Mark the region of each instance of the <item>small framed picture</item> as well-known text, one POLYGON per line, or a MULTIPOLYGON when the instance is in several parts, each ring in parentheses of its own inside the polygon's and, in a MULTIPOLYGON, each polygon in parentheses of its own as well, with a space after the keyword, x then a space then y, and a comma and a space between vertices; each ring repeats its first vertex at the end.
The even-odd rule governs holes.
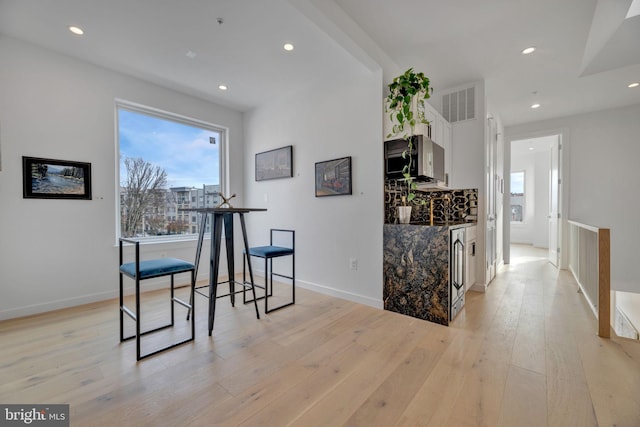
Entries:
POLYGON ((352 195, 352 189, 351 156, 337 159, 315 163, 315 196, 318 197, 344 195, 352 195))
POLYGON ((258 181, 293 177, 292 158, 292 145, 256 154, 255 157, 255 180, 258 181))
POLYGON ((68 199, 74 199, 91 200, 91 163, 31 157, 23 157, 23 198, 68 199))

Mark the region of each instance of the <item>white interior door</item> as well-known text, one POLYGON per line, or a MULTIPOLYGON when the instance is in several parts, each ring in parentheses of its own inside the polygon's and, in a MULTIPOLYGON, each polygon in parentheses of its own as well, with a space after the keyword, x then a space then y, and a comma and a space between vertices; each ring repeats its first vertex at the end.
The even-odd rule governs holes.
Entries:
POLYGON ((493 119, 488 119, 486 146, 486 186, 487 192, 486 215, 486 237, 485 241, 486 253, 486 283, 488 284, 492 281, 496 274, 497 254, 496 204, 497 190, 497 176, 496 172, 497 158, 497 133, 496 124, 493 119))
POLYGON ((559 223, 558 219, 559 215, 559 187, 560 183, 559 178, 559 153, 560 147, 559 140, 559 136, 557 136, 551 149, 550 160, 550 167, 549 214, 549 248, 548 259, 554 266, 558 266, 558 227, 559 223))

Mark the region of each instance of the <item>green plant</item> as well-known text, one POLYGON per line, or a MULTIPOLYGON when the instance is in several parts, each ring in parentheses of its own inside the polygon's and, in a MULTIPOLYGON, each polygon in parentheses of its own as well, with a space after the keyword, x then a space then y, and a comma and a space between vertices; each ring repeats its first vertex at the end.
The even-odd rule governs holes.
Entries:
POLYGON ((386 99, 386 109, 392 124, 392 131, 386 138, 401 137, 407 142, 407 148, 401 156, 408 161, 402 172, 407 185, 407 202, 411 203, 416 197, 415 191, 417 187, 410 173, 413 160, 410 154, 413 150, 413 138, 416 124, 430 124, 425 115, 425 109, 424 100, 429 98, 432 92, 429 79, 422 72, 416 73, 411 67, 401 75, 394 78, 392 82, 388 85, 389 93, 386 99))

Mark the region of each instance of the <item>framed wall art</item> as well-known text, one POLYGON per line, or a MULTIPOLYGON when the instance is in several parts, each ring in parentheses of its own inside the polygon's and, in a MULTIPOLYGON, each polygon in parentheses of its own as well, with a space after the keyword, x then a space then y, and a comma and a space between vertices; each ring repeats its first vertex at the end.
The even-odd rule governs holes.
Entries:
POLYGON ((352 189, 351 156, 337 159, 320 162, 315 163, 315 196, 318 197, 344 195, 352 195, 352 189))
POLYGON ((91 200, 91 164, 82 162, 30 157, 23 156, 23 198, 68 199, 74 199, 91 200))
POLYGON ((255 180, 260 181, 283 178, 288 178, 293 177, 292 158, 292 146, 291 145, 257 154, 255 156, 255 180))

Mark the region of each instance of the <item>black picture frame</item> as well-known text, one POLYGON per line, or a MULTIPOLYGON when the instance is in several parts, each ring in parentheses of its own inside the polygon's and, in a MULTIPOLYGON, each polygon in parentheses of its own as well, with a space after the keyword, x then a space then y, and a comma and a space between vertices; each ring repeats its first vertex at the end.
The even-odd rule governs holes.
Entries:
POLYGON ((319 197, 347 195, 352 195, 352 161, 351 156, 325 161, 315 163, 315 196, 319 197))
POLYGON ((255 154, 255 181, 260 181, 293 177, 293 160, 292 151, 293 145, 287 146, 255 154))
POLYGON ((91 182, 91 163, 73 161, 22 156, 23 168, 23 198, 92 200, 91 182))

